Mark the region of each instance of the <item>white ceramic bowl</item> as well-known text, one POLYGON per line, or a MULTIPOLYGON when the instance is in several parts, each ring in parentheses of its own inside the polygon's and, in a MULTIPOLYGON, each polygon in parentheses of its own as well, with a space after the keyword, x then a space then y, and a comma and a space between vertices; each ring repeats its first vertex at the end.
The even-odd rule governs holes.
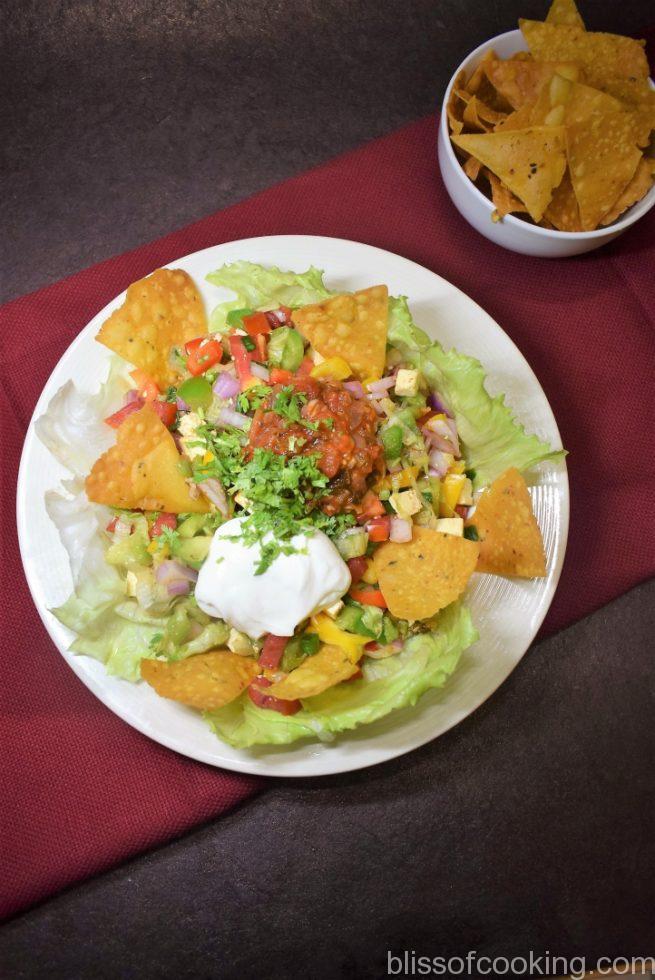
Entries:
POLYGON ((439 163, 443 180, 450 197, 461 215, 479 232, 494 243, 519 253, 549 258, 562 258, 586 252, 600 247, 615 238, 637 221, 655 205, 655 186, 621 218, 610 226, 587 232, 571 233, 542 228, 510 214, 497 222, 492 221, 493 204, 467 177, 455 153, 450 139, 446 107, 456 78, 462 70, 469 76, 488 50, 493 48, 500 58, 506 59, 519 50, 528 50, 521 31, 515 30, 497 36, 479 46, 461 63, 452 77, 445 93, 439 126, 438 145, 439 163))

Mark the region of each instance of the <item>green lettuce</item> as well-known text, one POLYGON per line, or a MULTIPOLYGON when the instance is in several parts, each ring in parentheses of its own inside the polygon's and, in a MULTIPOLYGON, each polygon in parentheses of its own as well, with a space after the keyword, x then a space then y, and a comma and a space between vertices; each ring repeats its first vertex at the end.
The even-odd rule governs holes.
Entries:
POLYGON ((445 351, 438 342, 434 342, 414 323, 405 297, 390 298, 388 342, 400 351, 404 359, 419 369, 432 388, 442 395, 455 417, 459 436, 464 448, 467 465, 476 472, 474 483, 476 488, 486 486, 511 466, 523 471, 543 461, 563 458, 564 451, 552 449, 549 445, 530 434, 515 420, 502 395, 491 397, 486 390, 484 369, 477 359, 460 353, 455 350, 445 351))
POLYGON ((330 739, 336 734, 379 719, 396 709, 415 704, 421 695, 429 689, 442 687, 455 669, 461 655, 478 637, 468 609, 459 602, 442 611, 435 632, 412 636, 399 654, 383 660, 368 660, 363 667, 364 679, 340 685, 304 702, 303 708, 295 715, 287 716, 254 705, 247 694, 223 708, 205 714, 205 718, 219 737, 235 747, 244 748, 259 744, 287 744, 302 738, 330 739))
POLYGON ((225 329, 227 314, 234 309, 271 309, 282 305, 296 307, 320 301, 332 294, 323 284, 323 272, 313 267, 300 274, 245 261, 238 261, 224 266, 206 276, 207 281, 216 286, 230 290, 236 294, 236 298, 219 304, 210 314, 210 330, 221 331, 225 329))

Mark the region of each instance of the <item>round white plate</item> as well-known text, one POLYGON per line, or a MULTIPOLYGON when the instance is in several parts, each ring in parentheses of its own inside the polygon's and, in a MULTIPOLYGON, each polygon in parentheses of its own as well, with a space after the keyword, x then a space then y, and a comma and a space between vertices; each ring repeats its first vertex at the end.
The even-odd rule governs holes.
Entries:
MULTIPOLYGON (((65 352, 48 381, 37 404, 25 439, 17 490, 18 533, 24 569, 36 607, 54 643, 79 678, 109 708, 129 724, 156 741, 194 759, 236 771, 279 776, 315 776, 363 768, 405 753, 449 730, 487 699, 510 673, 530 645, 552 601, 564 559, 569 517, 568 479, 564 462, 543 464, 530 474, 531 494, 547 552, 548 576, 542 580, 520 581, 475 574, 469 589, 469 603, 481 639, 464 654, 457 670, 444 688, 428 692, 415 707, 401 710, 328 743, 301 742, 286 746, 237 750, 220 741, 193 710, 161 698, 146 683, 134 684, 106 675, 103 665, 88 657, 72 655, 67 649, 74 636, 48 611, 70 595, 71 579, 66 553, 45 511, 44 494, 69 475, 36 438, 33 423, 45 410, 52 396, 70 378, 94 392, 107 375, 109 352, 93 339, 103 321, 124 299, 124 292, 97 314, 65 352)), ((364 244, 331 238, 304 236, 271 236, 221 244, 174 261, 170 266, 185 269, 196 281, 209 311, 226 294, 205 282, 205 275, 222 264, 242 259, 303 271, 311 264, 325 270, 328 287, 346 292, 384 281, 392 295, 407 295, 416 323, 443 344, 479 358, 488 372, 489 393, 506 392, 508 402, 526 428, 559 449, 561 441, 553 413, 531 368, 506 334, 475 302, 436 274, 404 258, 364 244)))

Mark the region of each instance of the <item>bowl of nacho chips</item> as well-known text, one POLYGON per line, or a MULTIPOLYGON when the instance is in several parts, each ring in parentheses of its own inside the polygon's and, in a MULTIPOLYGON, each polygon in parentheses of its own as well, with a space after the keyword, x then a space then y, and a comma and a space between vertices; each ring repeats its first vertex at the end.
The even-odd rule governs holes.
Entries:
POLYGON ((610 241, 641 218, 655 203, 655 88, 650 78, 643 41, 587 30, 574 0, 553 0, 545 21, 520 20, 520 29, 502 34, 477 47, 459 66, 446 90, 439 129, 439 163, 444 183, 455 206, 473 227, 495 243, 524 254, 558 258, 590 251, 610 241))

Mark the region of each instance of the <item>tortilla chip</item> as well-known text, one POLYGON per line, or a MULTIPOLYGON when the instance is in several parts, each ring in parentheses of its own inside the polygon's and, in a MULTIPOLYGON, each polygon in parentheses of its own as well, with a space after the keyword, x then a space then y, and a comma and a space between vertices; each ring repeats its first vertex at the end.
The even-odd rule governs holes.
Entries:
POLYGON ((215 650, 175 662, 167 662, 150 659, 142 660, 140 666, 141 676, 154 688, 158 695, 201 710, 211 710, 219 708, 235 700, 261 671, 254 658, 240 656, 227 650, 215 650))
POLYGON ((454 82, 446 107, 446 111, 450 127, 451 132, 458 134, 463 130, 463 122, 462 118, 463 112, 463 104, 459 94, 465 83, 465 71, 460 71, 454 82))
POLYGON ((493 130, 494 126, 504 119, 507 114, 493 109, 481 100, 475 96, 471 96, 465 106, 463 114, 463 123, 469 129, 477 131, 488 132, 493 130))
POLYGON ((480 498, 474 513, 465 523, 476 528, 478 534, 480 551, 477 566, 478 571, 499 575, 524 578, 543 577, 546 573, 545 555, 541 533, 533 512, 530 496, 525 482, 518 469, 510 468, 493 482, 480 498))
POLYGON ((267 694, 286 700, 305 699, 319 694, 356 674, 360 669, 342 648, 332 645, 323 645, 317 654, 307 658, 285 678, 264 689, 267 694))
POLYGON ((153 378, 162 389, 175 380, 176 375, 169 363, 170 350, 174 346, 183 347, 186 342, 206 334, 208 330, 203 303, 191 277, 182 270, 157 269, 151 276, 129 285, 125 302, 103 324, 96 339, 153 378))
POLYGON ((382 376, 385 364, 388 317, 388 290, 386 285, 378 285, 350 294, 344 294, 332 297, 318 304, 312 304, 292 312, 293 323, 319 354, 326 358, 338 356, 343 357, 360 379, 373 378, 378 379, 382 376))
POLYGON ((195 512, 206 513, 210 508, 204 497, 193 498, 179 466, 181 458, 172 435, 152 408, 147 405, 129 415, 117 430, 117 442, 97 460, 86 480, 86 490, 89 500, 117 508, 162 511, 174 513, 195 512))
POLYGON ((576 5, 575 0, 553 0, 546 18, 546 22, 551 24, 577 27, 585 31, 585 25, 576 5))
POLYGON ((610 77, 648 78, 649 70, 644 50, 644 42, 613 34, 585 31, 578 27, 520 19, 519 24, 531 52, 536 61, 555 61, 576 62, 580 65, 589 84, 599 86, 610 77))
MULTIPOLYGON (((609 78, 599 88, 604 92, 618 100, 627 108, 636 113, 642 129, 649 132, 655 129, 655 91, 650 86, 647 80, 642 78, 609 78)), ((640 141, 639 145, 647 145, 640 141)))
POLYGON ((485 63, 485 71, 491 83, 515 110, 526 104, 534 101, 545 84, 549 82, 555 73, 563 73, 573 81, 578 79, 580 72, 579 66, 572 62, 542 62, 518 60, 510 61, 495 60, 485 63))
POLYGON ((521 130, 529 128, 533 125, 533 117, 534 103, 527 103, 520 108, 510 113, 495 126, 494 132, 501 132, 507 130, 521 130))
POLYGON ((613 107, 619 104, 608 95, 586 86, 574 85, 571 99, 566 105, 567 158, 574 191, 578 202, 583 231, 595 229, 604 215, 608 213, 634 175, 642 155, 635 144, 637 136, 633 114, 613 107))
POLYGON ((391 614, 411 621, 427 619, 458 598, 463 592, 476 566, 478 554, 478 544, 462 537, 442 533, 427 527, 414 526, 412 541, 407 543, 386 542, 379 547, 372 558, 380 587, 391 614))
POLYGON ((479 91, 485 80, 485 66, 488 61, 496 59, 498 55, 491 49, 484 54, 484 55, 474 70, 467 82, 465 87, 469 94, 474 95, 479 91))
POLYGON ((497 217, 493 220, 500 220, 510 213, 528 213, 525 205, 509 191, 509 190, 492 171, 484 167, 483 174, 488 179, 490 186, 492 199, 497 217))
POLYGON ((583 231, 578 204, 571 181, 568 167, 560 184, 554 191, 552 199, 545 212, 544 217, 549 224, 557 230, 569 232, 578 232, 583 231))
POLYGON ((642 158, 639 163, 632 179, 620 195, 610 210, 602 219, 600 224, 604 226, 612 223, 626 210, 638 202, 651 188, 655 180, 653 170, 654 161, 642 158))
POLYGON ((482 166, 479 160, 471 156, 466 161, 463 166, 464 171, 470 179, 474 182, 477 180, 482 166))
POLYGON ((522 130, 500 131, 492 133, 452 136, 453 142, 474 156, 498 176, 511 192, 523 202, 533 220, 540 221, 551 198, 553 189, 560 183, 566 166, 565 145, 565 131, 563 127, 534 127, 522 130))

